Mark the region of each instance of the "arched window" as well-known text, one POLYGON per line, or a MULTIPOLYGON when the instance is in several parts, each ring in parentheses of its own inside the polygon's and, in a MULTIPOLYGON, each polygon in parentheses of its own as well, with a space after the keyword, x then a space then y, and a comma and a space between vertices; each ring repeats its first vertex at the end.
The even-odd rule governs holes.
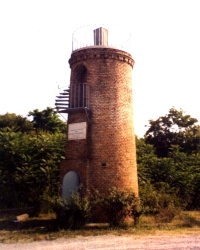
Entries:
POLYGON ((70 87, 70 108, 78 108, 89 107, 89 87, 87 83, 87 68, 83 65, 78 65, 73 72, 74 78, 73 82, 70 87))
POLYGON ((76 67, 73 71, 72 80, 71 84, 68 89, 64 90, 65 91, 58 96, 57 97, 56 102, 55 104, 58 112, 61 113, 68 113, 88 109, 90 108, 90 102, 89 104, 90 98, 90 87, 87 83, 87 68, 83 65, 81 64, 76 67))

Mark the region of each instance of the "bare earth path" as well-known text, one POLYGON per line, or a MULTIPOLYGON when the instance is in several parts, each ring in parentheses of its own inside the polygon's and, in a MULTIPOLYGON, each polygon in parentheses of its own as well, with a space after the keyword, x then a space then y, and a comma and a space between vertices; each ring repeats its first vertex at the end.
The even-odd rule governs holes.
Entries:
POLYGON ((110 235, 106 236, 92 236, 84 237, 82 236, 68 239, 64 238, 52 241, 41 241, 29 243, 24 243, 0 244, 0 249, 3 250, 66 250, 103 250, 141 250, 145 249, 152 250, 152 249, 157 250, 157 249, 162 250, 195 250, 200 249, 200 234, 190 235, 184 235, 170 235, 164 236, 160 235, 152 236, 114 236, 110 235))

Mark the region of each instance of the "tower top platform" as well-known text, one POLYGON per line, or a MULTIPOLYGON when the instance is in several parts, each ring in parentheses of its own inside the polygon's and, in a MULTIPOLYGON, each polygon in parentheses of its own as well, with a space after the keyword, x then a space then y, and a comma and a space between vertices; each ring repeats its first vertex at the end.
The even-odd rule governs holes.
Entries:
POLYGON ((88 47, 108 47, 122 50, 131 53, 131 33, 129 32, 124 28, 118 26, 101 24, 96 24, 98 25, 89 25, 81 27, 75 30, 72 36, 72 52, 73 52, 80 49, 88 47))

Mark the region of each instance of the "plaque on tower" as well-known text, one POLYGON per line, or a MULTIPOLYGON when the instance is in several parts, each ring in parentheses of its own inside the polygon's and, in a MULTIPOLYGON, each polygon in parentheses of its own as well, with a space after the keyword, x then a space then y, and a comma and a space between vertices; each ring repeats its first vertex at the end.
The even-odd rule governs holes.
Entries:
POLYGON ((68 125, 68 140, 73 140, 86 139, 86 122, 81 122, 79 123, 73 123, 68 125))

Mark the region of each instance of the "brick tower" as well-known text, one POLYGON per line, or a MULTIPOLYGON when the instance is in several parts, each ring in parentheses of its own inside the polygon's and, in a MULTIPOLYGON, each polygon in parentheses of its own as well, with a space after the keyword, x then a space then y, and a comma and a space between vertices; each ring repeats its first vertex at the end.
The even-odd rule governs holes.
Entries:
POLYGON ((73 49, 69 63, 71 70, 70 87, 57 97, 56 106, 59 113, 68 113, 68 135, 65 159, 61 164, 62 196, 69 197, 71 190, 75 190, 80 184, 86 189, 96 188, 101 193, 106 193, 109 188, 115 187, 134 191, 138 196, 138 187, 136 157, 136 151, 133 116, 132 85, 132 70, 134 62, 130 54, 123 49, 119 49, 117 46, 113 47, 109 44, 109 31, 104 28, 98 28, 93 31, 94 42, 92 46, 87 44, 73 49))

